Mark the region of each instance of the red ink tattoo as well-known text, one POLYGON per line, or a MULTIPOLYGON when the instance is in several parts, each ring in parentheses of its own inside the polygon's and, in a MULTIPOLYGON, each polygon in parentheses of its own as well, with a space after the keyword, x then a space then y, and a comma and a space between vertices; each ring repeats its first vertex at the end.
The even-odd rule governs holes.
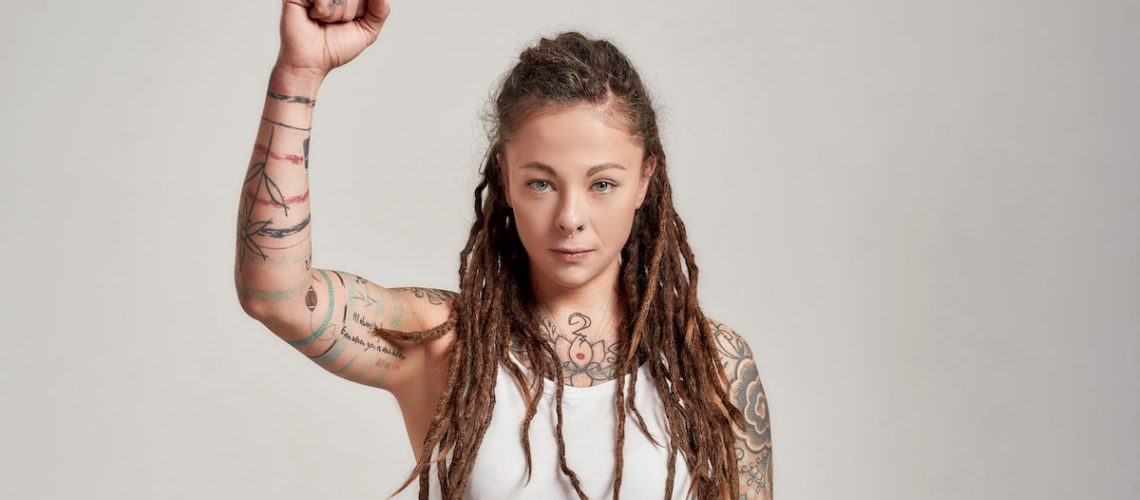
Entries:
POLYGON ((267 152, 270 158, 288 161, 294 164, 302 164, 305 159, 303 155, 289 154, 282 154, 268 151, 266 147, 260 144, 255 144, 255 152, 259 154, 266 154, 267 152))
MULTIPOLYGON (((283 202, 287 205, 291 205, 307 201, 309 197, 309 191, 304 192, 306 193, 300 195, 286 198, 283 202)), ((255 203, 259 205, 272 206, 281 206, 280 202, 268 199, 258 198, 255 203)), ((243 190, 244 199, 249 200, 255 196, 250 190, 243 190)))

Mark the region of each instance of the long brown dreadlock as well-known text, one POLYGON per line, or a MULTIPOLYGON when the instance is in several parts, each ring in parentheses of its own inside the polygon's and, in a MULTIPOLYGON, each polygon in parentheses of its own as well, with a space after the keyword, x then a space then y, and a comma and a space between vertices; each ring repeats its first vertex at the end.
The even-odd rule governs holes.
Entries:
MULTIPOLYGON (((513 335, 530 360, 536 375, 562 381, 562 370, 551 344, 539 330, 540 320, 529 283, 528 260, 506 200, 498 155, 526 118, 544 107, 588 103, 602 105, 625 118, 633 137, 644 145, 643 162, 655 157, 657 167, 642 206, 637 210, 629 238, 621 251, 620 294, 627 311, 637 311, 618 325, 615 408, 616 422, 614 500, 619 498, 622 476, 626 410, 631 411, 641 432, 656 445, 634 403, 639 364, 646 362, 664 406, 670 436, 666 498, 672 498, 677 450, 683 454, 693 479, 686 496, 736 499, 739 494, 732 422, 743 427, 743 416, 722 387, 729 381, 723 371, 713 333, 697 301, 698 272, 682 220, 675 211, 654 109, 641 79, 627 58, 609 41, 590 39, 577 32, 566 32, 525 49, 495 95, 488 150, 474 195, 475 219, 460 257, 458 294, 446 323, 425 331, 403 332, 376 327, 372 332, 383 339, 417 343, 435 339, 454 329, 457 337, 450 349, 447 380, 414 468, 394 496, 419 475, 420 499, 428 499, 430 463, 435 465, 443 499, 461 498, 493 412, 497 364, 503 362, 522 391, 529 410, 521 430, 529 481, 531 466, 529 427, 545 388, 541 382, 531 395, 521 387, 530 387, 520 369, 507 358, 513 335), (631 374, 627 394, 624 375, 631 374)), ((557 383, 557 438, 560 466, 581 499, 586 499, 577 474, 567 466, 562 430, 562 383, 557 383)))

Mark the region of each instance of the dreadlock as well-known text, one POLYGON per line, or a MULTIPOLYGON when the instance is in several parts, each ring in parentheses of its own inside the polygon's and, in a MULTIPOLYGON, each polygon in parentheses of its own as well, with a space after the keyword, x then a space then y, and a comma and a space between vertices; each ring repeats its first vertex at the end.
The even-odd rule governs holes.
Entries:
MULTIPOLYGON (((428 499, 430 466, 436 464, 442 499, 461 499, 493 412, 497 365, 503 361, 527 402, 527 413, 521 431, 529 480, 531 468, 529 428, 545 388, 540 382, 531 394, 522 372, 507 356, 513 338, 525 351, 537 375, 563 381, 562 369, 555 352, 539 328, 541 323, 529 282, 528 259, 506 200, 498 155, 526 118, 547 106, 564 106, 585 103, 600 105, 624 119, 633 137, 644 146, 643 163, 653 157, 657 165, 642 206, 636 211, 630 236, 622 249, 619 291, 629 315, 618 325, 615 407, 616 421, 614 500, 619 499, 622 477, 626 411, 631 411, 641 432, 656 445, 634 403, 639 365, 646 362, 664 407, 670 439, 665 499, 672 498, 677 451, 685 457, 692 478, 687 497, 736 499, 739 495, 732 423, 743 426, 743 416, 722 387, 728 382, 720 363, 713 332, 697 301, 698 271, 681 217, 675 212, 655 112, 642 80, 626 57, 609 41, 590 39, 576 31, 542 39, 522 52, 516 65, 504 76, 489 114, 489 147, 474 195, 475 218, 459 260, 459 292, 446 322, 427 331, 403 332, 376 327, 372 332, 383 339, 417 343, 435 339, 454 329, 457 336, 448 353, 448 376, 415 466, 393 497, 419 476, 419 499, 428 499), (632 377, 626 390, 625 373, 632 377)), ((557 439, 560 467, 582 500, 586 498, 577 475, 567 464, 562 429, 562 383, 557 383, 557 439)))

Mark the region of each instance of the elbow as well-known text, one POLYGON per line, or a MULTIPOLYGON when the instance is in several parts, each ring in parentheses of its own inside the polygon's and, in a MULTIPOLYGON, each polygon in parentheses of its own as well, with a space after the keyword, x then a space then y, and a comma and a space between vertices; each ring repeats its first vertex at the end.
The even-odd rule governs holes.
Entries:
POLYGON ((262 315, 262 311, 256 304, 252 302, 239 299, 239 303, 242 309, 247 316, 254 318, 258 318, 262 315))
POLYGON ((236 295, 239 303, 243 311, 250 317, 257 319, 263 316, 265 312, 265 302, 254 300, 249 296, 249 290, 239 282, 235 282, 236 295))

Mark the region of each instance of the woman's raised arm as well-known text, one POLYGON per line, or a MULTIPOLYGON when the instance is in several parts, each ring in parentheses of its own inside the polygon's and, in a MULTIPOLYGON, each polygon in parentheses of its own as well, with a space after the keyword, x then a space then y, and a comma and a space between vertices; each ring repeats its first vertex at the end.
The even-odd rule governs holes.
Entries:
POLYGON ((280 51, 269 81, 251 160, 242 184, 236 228, 235 283, 241 308, 299 351, 330 372, 359 383, 395 391, 403 385, 401 380, 411 379, 407 365, 426 366, 420 362, 431 354, 416 346, 397 346, 369 334, 373 326, 404 330, 419 330, 433 327, 447 320, 453 292, 418 288, 386 289, 352 273, 315 268, 311 253, 312 228, 309 199, 309 140, 319 85, 330 70, 353 59, 375 40, 390 10, 384 0, 349 0, 335 4, 330 0, 318 0, 318 4, 296 0, 283 2, 280 51))
POLYGON ((312 271, 308 163, 309 139, 315 102, 320 80, 310 77, 299 77, 276 67, 270 78, 251 159, 241 188, 236 236, 235 277, 239 300, 245 310, 254 317, 272 313, 305 292, 312 271))

